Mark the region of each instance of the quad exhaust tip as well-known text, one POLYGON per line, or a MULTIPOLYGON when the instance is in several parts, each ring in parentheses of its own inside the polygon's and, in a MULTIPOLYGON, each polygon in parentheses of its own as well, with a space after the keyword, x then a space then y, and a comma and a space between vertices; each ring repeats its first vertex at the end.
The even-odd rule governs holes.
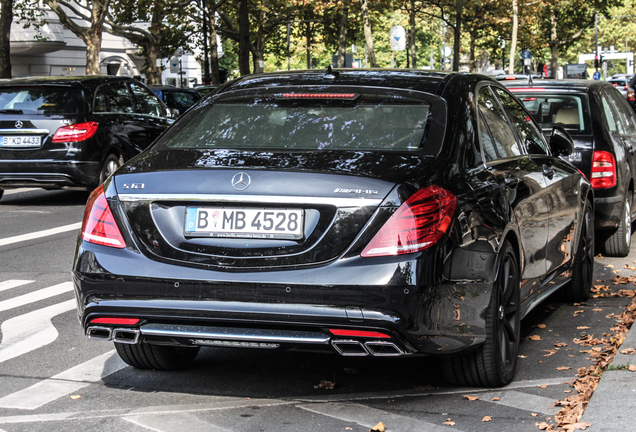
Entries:
POLYGON ((128 328, 118 328, 112 329, 108 327, 95 326, 91 326, 87 328, 86 334, 88 338, 105 341, 113 341, 118 343, 131 344, 135 344, 139 343, 141 334, 140 330, 128 328))
POLYGON ((357 340, 339 339, 335 339, 330 342, 335 351, 342 356, 366 356, 370 355, 379 357, 388 356, 399 356, 407 354, 406 352, 393 342, 377 340, 362 342, 357 340))

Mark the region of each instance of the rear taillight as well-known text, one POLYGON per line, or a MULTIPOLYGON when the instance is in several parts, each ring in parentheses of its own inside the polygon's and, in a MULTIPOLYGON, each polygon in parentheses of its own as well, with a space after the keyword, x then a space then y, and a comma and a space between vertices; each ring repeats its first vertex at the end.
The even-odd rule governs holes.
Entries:
POLYGON ((76 142, 85 140, 93 136, 97 130, 98 126, 98 122, 85 122, 83 123, 60 127, 55 133, 52 140, 54 142, 76 142))
POLYGON ((361 254, 362 257, 386 256, 412 253, 421 251, 435 244, 451 226, 457 203, 456 197, 448 191, 438 186, 433 185, 420 190, 403 203, 384 225, 361 254))
POLYGON ((614 187, 616 184, 616 165, 614 156, 611 153, 603 151, 594 151, 592 165, 591 176, 590 180, 593 188, 597 189, 614 187))
POLYGON ((91 193, 86 206, 81 231, 81 238, 86 241, 91 243, 118 248, 125 248, 125 242, 115 221, 104 193, 103 185, 101 185, 91 193))

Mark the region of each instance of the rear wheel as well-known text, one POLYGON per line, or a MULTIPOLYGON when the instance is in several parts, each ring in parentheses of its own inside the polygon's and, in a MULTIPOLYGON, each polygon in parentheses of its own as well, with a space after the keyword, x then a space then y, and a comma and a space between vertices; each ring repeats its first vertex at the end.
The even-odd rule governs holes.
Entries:
POLYGON ((631 241, 631 193, 628 193, 624 201, 623 213, 617 230, 607 237, 604 243, 603 251, 606 256, 619 257, 626 257, 629 253, 631 241))
POLYGON ((2 189, 0 189, 0 199, 1 199, 4 193, 4 190, 2 189))
POLYGON ((122 159, 111 153, 105 160, 100 173, 99 184, 101 184, 113 173, 120 167, 123 163, 122 159))
POLYGON ((120 358, 126 363, 136 368, 143 369, 166 370, 174 370, 181 369, 191 364, 199 351, 200 347, 181 347, 146 344, 124 344, 115 342, 115 347, 120 358))
POLYGON ((519 268, 515 252, 510 243, 506 241, 503 246, 497 276, 493 286, 493 290, 486 316, 486 341, 475 350, 443 361, 442 368, 446 379, 455 385, 497 387, 505 385, 511 382, 515 373, 520 337, 520 283, 519 268))
POLYGON ((585 209, 579 242, 574 260, 573 267, 572 279, 562 290, 563 299, 568 302, 582 302, 589 298, 591 290, 593 278, 594 256, 594 230, 593 213, 591 204, 587 202, 585 209))

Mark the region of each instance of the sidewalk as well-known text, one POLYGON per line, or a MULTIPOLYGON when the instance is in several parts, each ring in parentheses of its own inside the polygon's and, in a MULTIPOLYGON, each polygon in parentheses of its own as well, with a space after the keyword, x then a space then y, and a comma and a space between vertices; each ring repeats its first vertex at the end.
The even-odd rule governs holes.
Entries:
MULTIPOLYGON (((586 431, 597 432, 636 432, 636 372, 625 370, 609 370, 605 371, 596 388, 580 421, 592 424, 586 431)), ((620 351, 630 348, 636 348, 636 328, 632 328, 628 333, 623 343, 620 347, 610 366, 615 368, 628 365, 636 365, 636 354, 629 355, 621 354, 620 351)))

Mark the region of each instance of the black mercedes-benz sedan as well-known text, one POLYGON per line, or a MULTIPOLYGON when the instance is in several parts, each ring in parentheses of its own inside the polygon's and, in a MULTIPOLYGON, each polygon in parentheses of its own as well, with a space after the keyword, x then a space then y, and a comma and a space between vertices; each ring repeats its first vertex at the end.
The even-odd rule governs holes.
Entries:
POLYGON ((450 382, 473 386, 501 386, 513 380, 520 340, 520 318, 557 289, 570 301, 586 300, 591 288, 594 254, 593 190, 584 176, 562 157, 572 153, 572 140, 557 127, 548 142, 522 105, 498 82, 482 75, 401 70, 331 70, 254 75, 232 82, 188 111, 153 146, 123 166, 89 197, 72 267, 80 322, 89 338, 112 341, 123 361, 138 368, 175 369, 191 363, 201 347, 241 347, 257 349, 325 348, 343 356, 440 356, 442 369, 450 382))
POLYGON ((19 78, 0 82, 0 199, 4 189, 27 187, 40 187, 46 189, 58 189, 62 188, 92 190, 127 160, 143 151, 173 121, 167 118, 166 108, 156 95, 140 82, 129 77, 98 76, 74 77, 45 77, 19 78))

